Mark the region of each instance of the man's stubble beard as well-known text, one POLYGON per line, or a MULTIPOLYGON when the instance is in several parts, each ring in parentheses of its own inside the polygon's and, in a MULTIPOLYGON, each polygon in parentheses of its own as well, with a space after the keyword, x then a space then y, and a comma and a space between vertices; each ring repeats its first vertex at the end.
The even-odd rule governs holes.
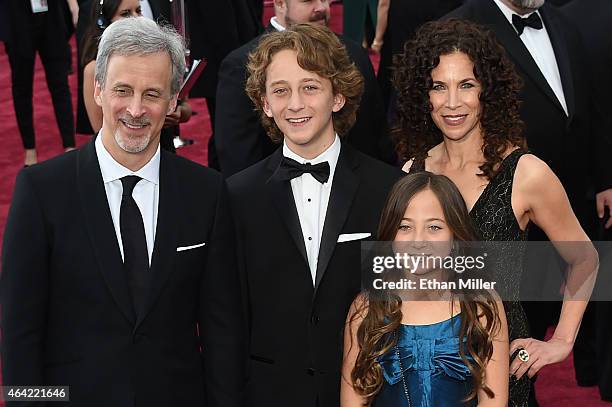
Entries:
POLYGON ((546 0, 509 0, 515 7, 526 10, 533 11, 537 10, 538 9, 544 5, 545 1, 546 0))
POLYGON ((120 148, 126 152, 134 154, 139 153, 143 151, 147 148, 150 143, 151 139, 151 132, 149 132, 144 136, 134 137, 126 136, 122 136, 119 128, 117 128, 114 135, 115 140, 117 144, 120 148))

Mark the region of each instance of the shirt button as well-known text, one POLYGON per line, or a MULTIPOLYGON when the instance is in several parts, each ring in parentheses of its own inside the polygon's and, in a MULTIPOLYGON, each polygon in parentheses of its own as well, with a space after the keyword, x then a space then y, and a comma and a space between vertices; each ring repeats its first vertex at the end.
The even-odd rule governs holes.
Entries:
POLYGON ((306 200, 309 202, 311 202, 311 199, 309 198, 306 200))
POLYGON ((312 237, 308 237, 308 240, 311 241, 312 239, 312 237))

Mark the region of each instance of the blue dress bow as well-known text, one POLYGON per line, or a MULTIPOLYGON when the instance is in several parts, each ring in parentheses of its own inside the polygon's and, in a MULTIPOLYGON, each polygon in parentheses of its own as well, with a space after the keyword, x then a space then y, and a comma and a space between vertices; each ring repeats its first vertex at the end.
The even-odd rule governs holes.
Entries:
POLYGON ((378 359, 383 371, 384 381, 382 389, 372 405, 379 407, 399 407, 408 406, 405 394, 404 382, 410 396, 411 406, 433 406, 437 407, 475 405, 477 400, 472 400, 468 403, 461 402, 470 392, 472 388, 471 374, 459 353, 459 330, 462 318, 458 315, 451 319, 430 325, 409 326, 404 324, 399 327, 397 347, 392 348, 378 359))

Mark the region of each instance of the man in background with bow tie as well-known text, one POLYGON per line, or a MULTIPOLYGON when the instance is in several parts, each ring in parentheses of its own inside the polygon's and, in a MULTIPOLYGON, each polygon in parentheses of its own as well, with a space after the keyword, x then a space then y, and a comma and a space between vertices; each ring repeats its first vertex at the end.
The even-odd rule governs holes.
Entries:
POLYGON ((313 25, 296 25, 291 30, 266 34, 252 53, 248 67, 247 93, 256 106, 264 127, 273 141, 282 144, 271 156, 231 177, 228 186, 238 234, 239 260, 246 281, 250 335, 250 378, 246 394, 252 406, 337 407, 339 403, 342 332, 349 306, 360 290, 360 241, 374 237, 384 201, 393 183, 403 175, 399 170, 369 157, 350 147, 342 138, 352 126, 363 90, 363 78, 336 36, 325 27, 313 25))
MULTIPOLYGON (((542 0, 468 0, 465 4, 445 17, 464 18, 483 25, 492 30, 514 64, 524 83, 521 95, 521 117, 525 124, 524 132, 530 150, 547 163, 563 183, 574 211, 583 227, 592 238, 598 222, 606 221, 608 229, 612 224, 612 219, 603 219, 605 206, 612 207, 612 172, 609 168, 609 161, 612 156, 612 136, 603 129, 601 118, 596 109, 590 83, 592 79, 578 30, 558 9, 542 0)), ((557 318, 553 303, 523 303, 529 320, 532 337, 542 340, 549 324, 557 318)), ((529 231, 529 240, 547 240, 545 234, 532 224, 529 231)))

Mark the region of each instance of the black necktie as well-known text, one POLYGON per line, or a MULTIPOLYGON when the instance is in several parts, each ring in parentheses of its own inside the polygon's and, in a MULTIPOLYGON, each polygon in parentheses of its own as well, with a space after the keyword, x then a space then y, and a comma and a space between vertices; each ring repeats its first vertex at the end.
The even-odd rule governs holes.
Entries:
POLYGON ((517 30, 519 37, 523 32, 525 27, 530 27, 534 29, 539 30, 543 28, 543 24, 537 12, 535 12, 525 18, 523 18, 515 14, 512 15, 512 23, 517 30))
POLYGON ((148 253, 144 225, 141 213, 132 195, 133 190, 136 184, 142 179, 137 176, 132 175, 121 178, 123 191, 120 209, 120 229, 123 247, 124 257, 124 269, 127 275, 128 284, 132 297, 135 312, 138 316, 143 310, 145 297, 149 275, 149 268, 148 253))
POLYGON ((283 180, 290 180, 309 172, 318 182, 325 183, 329 179, 330 171, 330 167, 327 161, 313 165, 309 163, 302 164, 288 157, 283 157, 280 167, 280 175, 283 180))

